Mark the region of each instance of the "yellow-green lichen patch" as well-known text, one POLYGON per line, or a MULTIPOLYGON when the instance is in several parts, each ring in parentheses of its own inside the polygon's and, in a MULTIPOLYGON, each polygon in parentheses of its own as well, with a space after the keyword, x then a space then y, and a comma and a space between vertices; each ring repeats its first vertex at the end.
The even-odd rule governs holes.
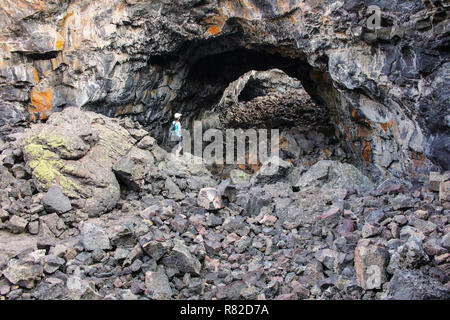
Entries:
MULTIPOLYGON (((64 161, 60 159, 58 155, 51 151, 46 149, 46 147, 42 145, 34 143, 27 144, 23 148, 25 158, 28 159, 28 164, 31 170, 32 175, 37 181, 41 189, 46 190, 51 186, 55 184, 61 186, 63 193, 67 196, 74 198, 79 198, 77 193, 82 191, 82 188, 76 184, 74 180, 63 175, 62 172, 64 169, 65 165, 64 161)), ((31 139, 26 142, 32 142, 37 139, 31 139)))
POLYGON ((27 145, 23 148, 24 153, 27 158, 27 159, 34 160, 59 160, 59 157, 54 153, 44 148, 42 145, 32 143, 27 145))

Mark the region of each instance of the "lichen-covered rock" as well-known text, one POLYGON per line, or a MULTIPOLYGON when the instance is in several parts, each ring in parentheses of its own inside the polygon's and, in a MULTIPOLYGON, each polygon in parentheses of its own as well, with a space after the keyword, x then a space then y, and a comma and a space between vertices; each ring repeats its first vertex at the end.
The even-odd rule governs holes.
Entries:
POLYGON ((120 187, 112 169, 113 165, 123 157, 133 145, 135 141, 126 130, 113 120, 91 112, 84 112, 76 108, 68 108, 60 113, 53 114, 45 124, 33 125, 23 138, 22 147, 25 161, 40 191, 47 191, 53 185, 59 186, 66 197, 83 200, 86 212, 93 216, 112 210, 119 198, 120 187))

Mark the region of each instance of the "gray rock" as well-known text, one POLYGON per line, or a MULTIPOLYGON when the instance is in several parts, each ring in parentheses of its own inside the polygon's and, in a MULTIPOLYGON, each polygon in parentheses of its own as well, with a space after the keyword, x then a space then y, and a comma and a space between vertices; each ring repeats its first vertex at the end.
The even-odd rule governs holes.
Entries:
POLYGON ((55 212, 59 214, 65 213, 71 210, 72 208, 69 198, 64 195, 60 186, 50 186, 48 190, 42 198, 41 200, 46 210, 50 213, 55 212))
POLYGON ((184 194, 177 185, 178 184, 175 184, 171 178, 167 178, 165 182, 165 188, 168 192, 167 197, 173 199, 177 200, 181 200, 185 198, 185 196, 184 194))
POLYGON ((34 263, 33 261, 22 262, 17 259, 11 259, 8 263, 7 268, 3 272, 4 277, 10 281, 11 283, 30 288, 34 286, 34 281, 42 278, 44 274, 44 269, 42 265, 38 263, 34 263))
POLYGON ((238 169, 234 169, 230 171, 230 176, 231 182, 232 184, 236 184, 245 183, 249 181, 251 177, 252 176, 243 171, 238 169))
POLYGON ((40 228, 42 229, 47 228, 51 232, 54 237, 60 237, 63 232, 67 229, 67 227, 64 222, 63 219, 60 218, 57 213, 47 215, 39 217, 40 224, 40 228))
POLYGON ((8 220, 9 216, 9 213, 5 210, 1 208, 0 209, 0 222, 2 222, 8 220))
POLYGON ((448 250, 450 250, 450 233, 445 234, 442 238, 441 241, 442 246, 448 250))
POLYGON ((439 201, 443 202, 450 201, 450 181, 440 182, 439 195, 439 201))
POLYGON ((192 273, 200 276, 201 264, 198 259, 191 254, 186 246, 182 240, 174 240, 174 246, 171 252, 164 258, 163 258, 162 262, 165 266, 174 267, 180 271, 186 273, 192 273))
POLYGON ((233 233, 233 232, 239 235, 240 236, 244 236, 248 235, 250 231, 250 227, 245 223, 243 218, 239 216, 235 217, 230 217, 226 219, 225 220, 222 226, 224 230, 228 231, 229 233, 233 233))
POLYGON ((367 223, 363 226, 362 230, 362 234, 363 238, 368 238, 372 237, 381 233, 382 229, 381 227, 372 225, 372 224, 367 223))
POLYGON ((23 233, 25 230, 28 224, 28 221, 18 216, 14 215, 9 220, 6 225, 6 228, 12 232, 13 233, 23 233))
POLYGON ((81 230, 82 242, 85 249, 89 251, 93 251, 97 249, 106 250, 110 250, 112 247, 108 235, 104 229, 92 223, 83 223, 81 230))
POLYGON ((197 199, 197 202, 199 206, 208 210, 216 210, 220 209, 224 206, 223 205, 220 192, 217 189, 213 188, 204 188, 199 191, 197 199))
POLYGON ((358 283, 363 289, 380 289, 383 283, 387 282, 386 266, 389 260, 389 254, 385 247, 380 242, 376 243, 368 239, 364 239, 359 241, 355 251, 355 267, 358 283))
POLYGON ((394 274, 395 270, 402 269, 416 269, 428 262, 430 257, 425 253, 421 239, 416 238, 412 238, 404 244, 398 247, 396 251, 392 255, 386 270, 391 274, 394 274))
POLYGON ((391 200, 391 204, 395 211, 396 210, 413 208, 415 204, 417 201, 417 199, 412 198, 406 195, 400 194, 391 200))
POLYGON ((143 185, 143 181, 147 172, 154 164, 155 160, 151 152, 147 150, 140 149, 136 147, 132 147, 126 155, 122 158, 113 166, 113 170, 118 178, 118 180, 125 184, 129 187, 135 190, 140 190, 143 185))
POLYGON ((158 271, 153 272, 151 271, 146 272, 145 277, 146 294, 152 299, 159 300, 167 300, 171 298, 173 294, 172 290, 170 286, 168 278, 163 269, 159 268, 158 271))
POLYGON ((156 261, 160 259, 171 249, 173 245, 171 241, 164 241, 162 242, 154 240, 150 241, 142 244, 142 247, 145 253, 151 257, 156 261))
POLYGON ((434 171, 430 172, 429 177, 430 189, 433 191, 439 192, 441 182, 446 182, 444 181, 450 180, 450 172, 445 172, 447 173, 442 174, 439 172, 432 172, 434 171))
POLYGON ((251 179, 251 185, 263 185, 268 184, 275 183, 287 178, 293 167, 291 163, 283 160, 279 157, 275 155, 271 156, 271 157, 264 161, 261 167, 257 172, 251 179))
POLYGON ((363 191, 371 191, 374 187, 373 183, 356 168, 350 164, 327 160, 321 160, 311 167, 308 171, 304 173, 294 185, 300 189, 315 186, 329 188, 342 188, 353 189, 363 191))
POLYGON ((422 273, 418 270, 402 270, 400 269, 395 271, 394 275, 388 285, 385 299, 394 300, 420 300, 439 299, 446 300, 450 299, 450 291, 444 287, 435 279, 422 273))
POLYGON ((62 258, 56 256, 50 255, 49 255, 45 257, 44 262, 44 269, 45 273, 49 274, 53 274, 65 264, 65 260, 62 258))

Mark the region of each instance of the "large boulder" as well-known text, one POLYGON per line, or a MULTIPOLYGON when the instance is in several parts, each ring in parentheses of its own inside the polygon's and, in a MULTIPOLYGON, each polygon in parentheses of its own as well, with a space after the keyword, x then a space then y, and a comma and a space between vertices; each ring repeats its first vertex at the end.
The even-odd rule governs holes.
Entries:
POLYGON ((147 150, 141 149, 136 147, 132 147, 124 157, 123 157, 113 166, 113 170, 119 180, 131 188, 137 190, 143 185, 145 176, 149 168, 154 165, 155 160, 151 152, 147 150))
POLYGON ((52 115, 46 123, 33 125, 26 133, 22 141, 22 148, 26 164, 36 182, 39 191, 46 192, 53 185, 59 186, 63 194, 71 199, 78 199, 77 203, 82 203, 85 210, 92 216, 104 213, 112 209, 118 201, 120 194, 119 184, 112 170, 113 165, 117 163, 132 147, 135 141, 125 129, 119 125, 118 121, 92 112, 84 112, 76 108, 71 107, 52 115))
POLYGON ((438 280, 426 275, 418 270, 405 270, 397 269, 395 272, 391 280, 388 285, 385 297, 383 298, 390 300, 426 300, 433 299, 431 300, 439 299, 446 300, 450 299, 450 295, 449 290, 442 285, 438 280))
POLYGON ((372 190, 374 186, 370 179, 362 174, 358 169, 351 164, 328 160, 321 160, 314 165, 299 178, 297 182, 294 182, 294 186, 301 189, 307 187, 321 187, 324 189, 329 189, 342 188, 353 189, 361 191, 367 191, 372 190))

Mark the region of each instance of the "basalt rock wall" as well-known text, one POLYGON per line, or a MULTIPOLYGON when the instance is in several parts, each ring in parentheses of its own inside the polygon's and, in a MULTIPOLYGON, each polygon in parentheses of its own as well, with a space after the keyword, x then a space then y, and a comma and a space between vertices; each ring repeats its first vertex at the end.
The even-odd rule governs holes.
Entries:
POLYGON ((412 0, 403 1, 269 0, 191 0, 187 1, 151 0, 71 0, 60 1, 50 0, 1 0, 0 21, 0 124, 3 136, 34 121, 44 121, 50 113, 74 106, 113 116, 130 116, 142 123, 157 136, 163 137, 174 112, 185 113, 184 125, 188 127, 192 120, 202 118, 207 111, 217 104, 228 85, 250 70, 266 70, 277 68, 298 79, 316 104, 326 107, 335 127, 335 134, 344 144, 357 165, 377 180, 389 176, 411 181, 421 178, 433 165, 448 171, 450 152, 448 130, 450 123, 449 107, 449 37, 448 8, 443 2, 412 0), (379 6, 381 17, 379 28, 370 31, 367 23, 371 16, 369 5, 379 6))

